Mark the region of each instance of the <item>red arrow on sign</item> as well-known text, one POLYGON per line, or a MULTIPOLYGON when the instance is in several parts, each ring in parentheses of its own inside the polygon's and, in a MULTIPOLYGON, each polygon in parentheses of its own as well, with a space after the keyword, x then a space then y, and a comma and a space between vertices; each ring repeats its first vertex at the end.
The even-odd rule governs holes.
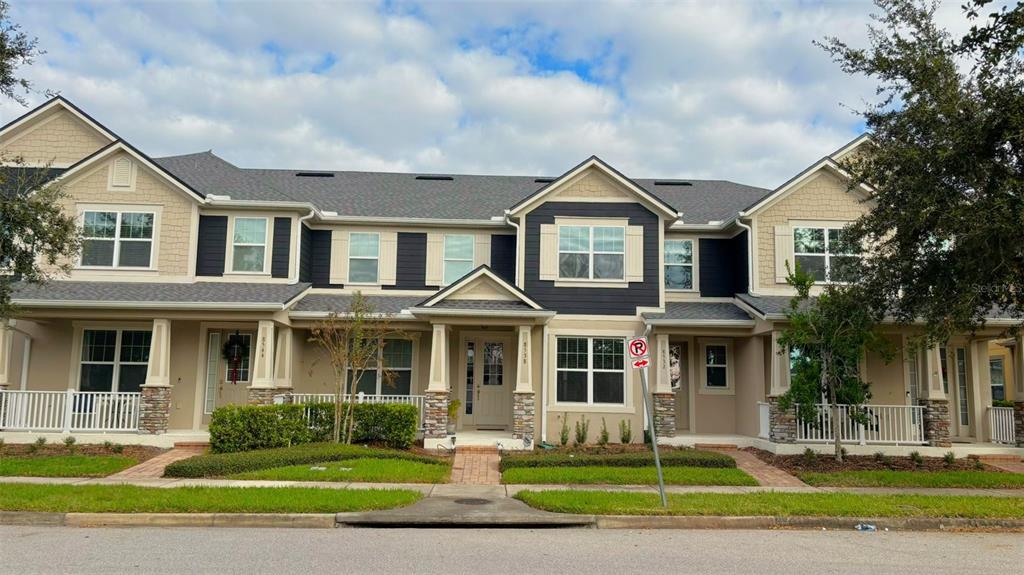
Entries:
POLYGON ((640 359, 633 362, 633 364, 632 364, 634 368, 644 368, 648 366, 649 364, 649 360, 645 358, 644 359, 640 359))

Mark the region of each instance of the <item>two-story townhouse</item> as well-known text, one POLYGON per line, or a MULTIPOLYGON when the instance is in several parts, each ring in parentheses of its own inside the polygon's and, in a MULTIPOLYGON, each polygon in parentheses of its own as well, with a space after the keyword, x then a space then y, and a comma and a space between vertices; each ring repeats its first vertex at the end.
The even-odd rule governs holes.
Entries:
MULTIPOLYGON (((594 156, 556 177, 413 174, 240 168, 208 152, 152 159, 63 98, 55 98, 0 129, 0 153, 49 172, 67 195, 65 208, 82 222, 83 247, 68 277, 39 286, 19 285, 14 302, 21 308, 0 339, 0 429, 15 439, 25 432, 130 433, 138 441, 164 443, 203 436, 212 410, 226 404, 314 401, 333 392, 335 376, 325 356, 309 339, 310 329, 333 313, 343 318, 356 291, 400 327, 405 337, 386 341, 379 360, 395 377, 371 371, 357 383, 358 401, 403 401, 420 406, 425 445, 487 443, 518 449, 557 439, 560 426, 589 418, 592 440, 605 424, 615 440, 619 421, 628 420, 638 442, 646 421, 638 378, 624 357, 625 340, 646 333, 653 345, 654 426, 661 441, 678 444, 727 443, 784 451, 827 440, 828 431, 801 424, 776 404, 788 385, 788 355, 776 345, 790 291, 785 282, 785 263, 797 261, 825 280, 846 255, 831 249, 844 225, 871 207, 865 194, 849 190, 837 161, 864 143, 864 137, 823 159, 775 190, 711 180, 631 179, 594 156), (460 400, 454 440, 447 432, 449 401, 460 400), (228 364, 226 348, 242 343, 240 363, 228 364)), ((855 443, 943 446, 964 441, 973 450, 996 450, 1024 435, 1024 411, 993 407, 989 347, 1005 326, 996 318, 978 333, 890 363, 867 356, 862 365, 873 391, 870 424, 847 426, 844 439, 855 443)), ((1020 353, 1006 357, 1004 397, 1024 401, 1020 353)), ((884 326, 899 345, 914 328, 884 326)))

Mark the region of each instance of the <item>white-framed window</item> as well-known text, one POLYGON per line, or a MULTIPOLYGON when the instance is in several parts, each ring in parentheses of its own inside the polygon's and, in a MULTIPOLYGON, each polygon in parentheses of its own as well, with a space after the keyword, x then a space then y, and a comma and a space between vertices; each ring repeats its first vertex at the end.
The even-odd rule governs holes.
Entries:
MULTIPOLYGON (((227 341, 230 342, 233 338, 237 337, 246 350, 248 348, 248 353, 242 356, 238 366, 235 380, 239 382, 248 382, 250 378, 251 357, 253 352, 252 347, 253 333, 240 333, 238 334, 232 334, 228 336, 227 341)), ((224 376, 226 381, 232 381, 232 367, 228 361, 225 361, 224 376)))
POLYGON ((457 234, 445 234, 444 239, 443 270, 443 280, 445 285, 449 285, 457 281, 474 269, 474 247, 475 239, 473 235, 457 234))
POLYGON ((560 225, 558 229, 559 238, 558 267, 558 278, 563 279, 588 280, 624 280, 625 262, 625 227, 619 226, 560 225))
POLYGON ((664 241, 665 288, 672 290, 694 290, 694 241, 690 239, 674 239, 664 241))
POLYGON ((82 248, 80 258, 80 268, 114 268, 151 269, 153 245, 155 214, 151 212, 87 210, 83 212, 82 231, 82 248))
POLYGON ((803 271, 813 276, 816 282, 822 283, 827 282, 849 281, 849 265, 859 257, 843 240, 843 229, 839 227, 793 227, 794 259, 803 271))
POLYGON ((556 402, 561 403, 600 404, 621 405, 625 404, 625 373, 624 350, 625 342, 624 338, 586 337, 557 337, 556 342, 556 402))
POLYGON ((351 232, 349 236, 349 269, 348 282, 355 284, 378 284, 379 259, 380 251, 380 234, 372 232, 351 232))
POLYGON ((991 395, 993 401, 1001 401, 1006 399, 1005 390, 1005 373, 1004 358, 999 357, 997 358, 990 358, 990 373, 991 395))
POLYGON ((374 366, 365 370, 356 384, 354 392, 372 395, 410 395, 412 390, 413 348, 413 341, 406 339, 386 339, 383 346, 378 346, 377 360, 374 366))
POLYGON ((232 272, 249 273, 265 273, 266 267, 266 252, 268 233, 268 218, 262 217, 235 217, 232 238, 232 272))
POLYGON ((107 392, 137 392, 145 382, 149 357, 151 338, 151 331, 135 329, 104 329, 83 329, 78 389, 82 391, 107 392))
POLYGON ((732 394, 734 389, 733 380, 733 368, 731 364, 732 346, 728 340, 706 340, 701 342, 699 346, 700 376, 700 387, 701 393, 712 394, 732 394))

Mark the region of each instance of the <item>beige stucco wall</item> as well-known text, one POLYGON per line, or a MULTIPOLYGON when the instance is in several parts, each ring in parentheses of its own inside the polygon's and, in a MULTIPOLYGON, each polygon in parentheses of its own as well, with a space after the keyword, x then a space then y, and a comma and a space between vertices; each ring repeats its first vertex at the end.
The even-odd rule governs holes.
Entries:
MULTIPOLYGON (((885 358, 876 353, 868 353, 866 359, 866 380, 870 385, 872 396, 870 403, 878 405, 905 405, 909 403, 907 392, 908 388, 904 381, 905 367, 902 353, 898 353, 890 362, 886 363, 885 358)), ((894 350, 900 350, 902 345, 902 338, 898 336, 886 336, 894 350)))
MULTIPOLYGON (((116 154, 79 177, 71 179, 63 188, 67 196, 63 204, 67 213, 77 215, 82 205, 97 205, 116 209, 120 206, 159 206, 159 229, 156 234, 156 272, 117 272, 136 275, 173 276, 184 276, 189 274, 190 232, 193 226, 194 202, 179 191, 173 188, 161 177, 136 163, 137 173, 136 185, 134 191, 108 191, 109 173, 111 163, 124 154, 116 154)), ((72 279, 92 278, 110 273, 109 271, 77 270, 72 273, 72 279)))
POLYGON ((843 222, 851 222, 867 211, 867 206, 853 193, 847 191, 847 183, 829 172, 821 171, 786 196, 763 210, 754 217, 757 234, 756 242, 758 271, 757 277, 759 286, 769 288, 786 288, 785 284, 776 284, 774 226, 786 224, 789 220, 823 220, 843 222))
POLYGON ((197 379, 200 358, 199 321, 172 320, 171 325, 170 381, 172 386, 171 393, 169 429, 193 429, 197 379))
POLYGON ((26 163, 42 165, 50 163, 56 167, 66 167, 84 158, 109 143, 107 139, 65 109, 57 109, 21 127, 5 137, 0 146, 0 152, 6 160, 19 155, 26 163))
POLYGON ((763 338, 759 337, 734 338, 733 343, 733 349, 736 360, 735 383, 736 433, 744 435, 756 436, 759 428, 759 412, 757 403, 765 400, 764 387, 765 376, 764 363, 764 347, 763 338))
MULTIPOLYGON (((48 320, 44 323, 32 323, 19 321, 19 326, 32 334, 33 340, 29 369, 28 390, 53 391, 65 390, 76 385, 76 381, 73 377, 72 364, 77 365, 77 358, 73 357, 73 328, 71 320, 48 320)), ((21 362, 21 356, 14 356, 11 360, 21 362)))

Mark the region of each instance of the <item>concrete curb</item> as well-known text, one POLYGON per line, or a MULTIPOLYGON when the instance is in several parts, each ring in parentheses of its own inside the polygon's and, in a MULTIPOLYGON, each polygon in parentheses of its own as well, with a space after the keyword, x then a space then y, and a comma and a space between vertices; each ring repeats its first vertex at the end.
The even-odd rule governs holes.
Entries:
POLYGON ((335 528, 335 514, 323 513, 316 514, 224 513, 51 513, 29 512, 0 512, 0 525, 35 525, 81 527, 209 527, 264 528, 335 528))
POLYGON ((987 530, 1017 532, 1024 531, 1024 519, 990 519, 913 517, 899 518, 813 517, 731 516, 595 516, 595 526, 599 529, 756 529, 853 530, 857 524, 871 524, 878 530, 905 531, 936 531, 987 530))

